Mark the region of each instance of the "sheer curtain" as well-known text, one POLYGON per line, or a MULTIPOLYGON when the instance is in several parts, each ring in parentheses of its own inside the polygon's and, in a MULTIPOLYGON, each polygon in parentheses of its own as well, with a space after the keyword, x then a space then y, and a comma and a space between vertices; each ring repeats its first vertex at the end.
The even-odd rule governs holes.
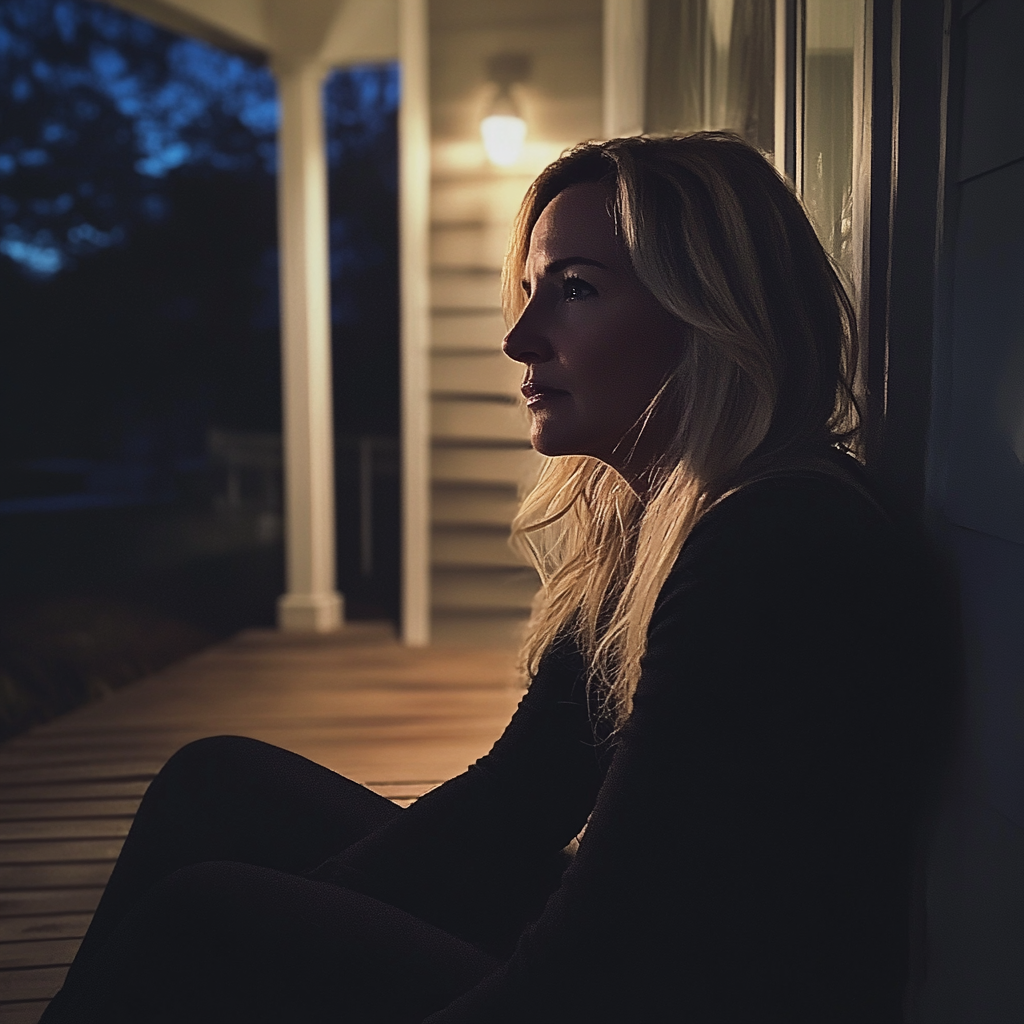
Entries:
POLYGON ((823 244, 849 280, 854 277, 852 244, 854 223, 853 199, 854 81, 856 48, 864 0, 805 0, 805 43, 803 56, 802 139, 802 166, 798 168, 798 183, 806 206, 823 244))
POLYGON ((708 129, 730 129, 770 155, 774 150, 775 5, 767 0, 649 0, 645 130, 651 133, 684 132, 708 129))

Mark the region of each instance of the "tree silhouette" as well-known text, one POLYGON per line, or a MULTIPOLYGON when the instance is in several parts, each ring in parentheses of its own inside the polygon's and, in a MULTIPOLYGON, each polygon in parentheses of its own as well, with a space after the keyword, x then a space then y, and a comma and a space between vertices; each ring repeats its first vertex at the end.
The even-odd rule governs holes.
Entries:
MULTIPOLYGON (((209 424, 273 430, 279 423, 276 223, 274 209, 277 107, 273 78, 265 67, 87 0, 5 0, 0 7, 0 252, 0 284, 6 326, 0 348, 0 421, 8 459, 64 456, 128 459, 161 467, 200 454, 209 424)), ((331 190, 332 307, 336 356, 356 400, 341 404, 338 424, 344 429, 392 433, 397 425, 396 70, 386 66, 353 69, 333 76, 325 87, 331 190)))

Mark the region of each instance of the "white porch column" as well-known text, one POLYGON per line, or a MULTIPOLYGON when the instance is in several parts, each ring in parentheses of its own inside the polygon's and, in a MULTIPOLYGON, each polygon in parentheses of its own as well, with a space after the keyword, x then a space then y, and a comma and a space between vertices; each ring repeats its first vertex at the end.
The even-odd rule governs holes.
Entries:
POLYGON ((317 60, 298 63, 275 63, 280 105, 278 202, 281 303, 285 501, 285 547, 287 592, 278 600, 278 624, 282 630, 327 632, 339 628, 342 618, 342 602, 336 588, 333 435, 326 160, 321 92, 325 69, 317 60))
POLYGON ((402 639, 407 645, 420 646, 430 642, 430 462, 429 387, 428 351, 430 340, 430 293, 428 248, 430 184, 428 36, 426 0, 399 0, 398 16, 399 56, 401 64, 401 103, 399 117, 399 203, 400 225, 402 468, 402 639))

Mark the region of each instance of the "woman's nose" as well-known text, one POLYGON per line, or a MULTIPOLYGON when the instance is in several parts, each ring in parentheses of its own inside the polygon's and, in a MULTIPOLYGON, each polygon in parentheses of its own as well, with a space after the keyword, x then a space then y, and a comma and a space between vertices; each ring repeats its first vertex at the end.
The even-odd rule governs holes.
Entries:
POLYGON ((538 331, 528 306, 502 341, 502 350, 511 359, 526 364, 544 363, 553 357, 552 348, 543 333, 538 331))

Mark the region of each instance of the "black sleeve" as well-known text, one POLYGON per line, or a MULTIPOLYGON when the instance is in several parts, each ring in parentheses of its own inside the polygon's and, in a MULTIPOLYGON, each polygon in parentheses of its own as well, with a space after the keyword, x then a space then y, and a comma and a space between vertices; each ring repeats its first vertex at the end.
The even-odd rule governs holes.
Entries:
POLYGON ((538 915, 567 863, 561 852, 582 829, 592 808, 607 765, 602 755, 606 746, 591 726, 581 658, 572 643, 563 641, 547 654, 506 730, 488 753, 465 772, 422 797, 395 820, 318 868, 312 877, 335 882, 382 899, 488 949, 507 955, 521 928, 538 915))
POLYGON ((753 486, 712 511, 693 534, 658 601, 632 717, 624 730, 576 857, 537 923, 525 932, 511 960, 473 990, 429 1019, 430 1024, 554 1021, 788 1021, 897 1019, 904 974, 908 725, 915 638, 903 600, 909 595, 882 521, 859 499, 835 494, 836 484, 753 486))

